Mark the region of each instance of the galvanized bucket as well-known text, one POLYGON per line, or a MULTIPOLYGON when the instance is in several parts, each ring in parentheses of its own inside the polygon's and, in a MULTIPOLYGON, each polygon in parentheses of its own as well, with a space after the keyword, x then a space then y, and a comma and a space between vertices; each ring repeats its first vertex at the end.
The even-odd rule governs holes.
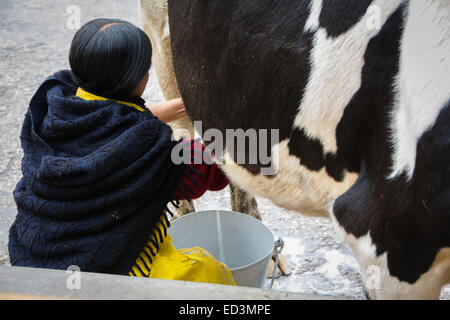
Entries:
POLYGON ((169 228, 169 232, 173 239, 173 244, 177 249, 195 247, 200 247, 205 249, 209 252, 218 260, 226 264, 230 269, 236 282, 240 286, 263 288, 270 260, 274 252, 275 246, 273 233, 265 225, 255 218, 240 213, 229 211, 214 210, 193 213, 183 216, 175 220, 169 228))

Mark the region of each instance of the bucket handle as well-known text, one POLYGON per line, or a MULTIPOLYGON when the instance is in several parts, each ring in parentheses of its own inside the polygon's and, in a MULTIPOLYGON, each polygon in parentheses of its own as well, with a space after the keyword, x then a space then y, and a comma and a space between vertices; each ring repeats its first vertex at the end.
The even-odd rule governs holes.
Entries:
POLYGON ((280 238, 276 241, 275 242, 274 248, 275 256, 275 262, 272 275, 271 281, 268 289, 271 290, 273 286, 275 280, 278 267, 279 255, 282 251, 284 247, 284 241, 280 238))

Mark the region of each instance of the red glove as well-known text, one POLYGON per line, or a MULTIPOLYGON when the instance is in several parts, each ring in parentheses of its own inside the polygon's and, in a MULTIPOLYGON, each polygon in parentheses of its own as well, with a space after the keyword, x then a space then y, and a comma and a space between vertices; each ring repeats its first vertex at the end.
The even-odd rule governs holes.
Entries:
POLYGON ((176 191, 175 194, 178 200, 194 199, 198 199, 207 191, 219 191, 225 188, 229 183, 228 179, 217 165, 216 163, 208 164, 203 161, 203 157, 205 150, 205 145, 197 140, 189 140, 181 143, 185 144, 190 144, 190 146, 186 146, 184 150, 191 153, 191 163, 186 165, 190 167, 188 168, 185 176, 182 180, 179 186, 180 191, 176 191))

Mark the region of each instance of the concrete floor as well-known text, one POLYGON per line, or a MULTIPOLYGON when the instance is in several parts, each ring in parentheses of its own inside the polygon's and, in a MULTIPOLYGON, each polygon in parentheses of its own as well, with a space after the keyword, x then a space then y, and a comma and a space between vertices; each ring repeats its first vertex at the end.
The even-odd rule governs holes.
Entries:
POLYGON ((0 277, 0 300, 4 299, 79 299, 102 300, 177 300, 181 301, 192 300, 319 300, 334 300, 340 298, 325 296, 319 296, 284 292, 255 288, 220 285, 180 281, 174 281, 92 273, 71 273, 64 270, 55 270, 0 266, 0 273, 4 276, 0 277))
MULTIPOLYGON (((20 165, 22 154, 19 138, 20 130, 29 101, 41 82, 48 76, 59 70, 68 68, 68 51, 72 37, 76 31, 71 25, 73 21, 71 13, 74 6, 80 10, 81 25, 94 18, 104 17, 119 18, 138 24, 138 9, 137 0, 112 0, 108 1, 88 0, 62 0, 58 1, 42 0, 2 0, 2 9, 0 13, 0 203, 0 264, 8 264, 7 241, 7 233, 15 214, 12 192, 20 177, 20 165)), ((304 217, 296 213, 290 212, 275 206, 271 202, 264 199, 257 199, 264 223, 278 236, 284 239, 286 246, 283 252, 290 263, 294 273, 288 277, 282 277, 275 282, 274 289, 298 293, 331 295, 361 299, 365 299, 357 262, 347 246, 336 241, 333 235, 333 228, 328 220, 304 217)), ((215 193, 208 193, 194 204, 198 210, 230 208, 228 190, 215 193)), ((164 100, 153 73, 144 96, 149 103, 164 100)), ((450 295, 448 290, 443 293, 443 299, 449 299, 450 295)))

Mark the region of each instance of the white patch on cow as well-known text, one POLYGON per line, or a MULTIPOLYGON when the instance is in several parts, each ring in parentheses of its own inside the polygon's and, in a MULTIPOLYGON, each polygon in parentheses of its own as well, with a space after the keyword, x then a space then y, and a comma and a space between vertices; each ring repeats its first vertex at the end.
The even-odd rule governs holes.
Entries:
POLYGON ((289 154, 288 139, 272 147, 272 158, 274 162, 279 164, 277 174, 270 177, 259 175, 254 175, 235 163, 227 152, 224 154, 224 164, 222 168, 228 176, 234 182, 241 188, 249 191, 256 195, 270 199, 279 206, 305 214, 313 216, 326 216, 329 208, 330 202, 341 195, 350 188, 357 179, 358 175, 353 173, 344 172, 344 178, 342 182, 337 182, 328 175, 325 168, 317 172, 312 171, 300 165, 299 158, 289 154))
POLYGON ((390 275, 388 264, 387 251, 378 257, 376 254, 376 246, 373 244, 370 232, 365 236, 358 238, 348 233, 340 226, 331 209, 330 211, 330 217, 335 228, 338 239, 349 245, 358 261, 360 266, 363 282, 366 286, 371 298, 387 300, 396 299, 439 299, 441 288, 445 285, 450 282, 450 248, 442 248, 435 257, 435 260, 430 269, 425 273, 413 284, 401 281, 397 278, 390 275), (377 287, 373 287, 373 277, 379 278, 376 279, 377 287), (374 270, 380 272, 373 272, 374 270))
MULTIPOLYGON (((337 149, 336 136, 336 128, 340 121, 346 107, 361 85, 361 74, 364 63, 364 57, 369 41, 380 31, 374 28, 368 28, 367 19, 373 18, 367 12, 364 17, 347 32, 336 38, 328 38, 326 30, 318 27, 315 37, 311 60, 311 75, 308 83, 296 117, 294 126, 303 129, 308 137, 320 140, 324 147, 325 153, 336 153, 337 149)), ((372 5, 380 7, 380 21, 384 24, 389 17, 398 7, 401 2, 400 0, 376 0, 372 5)), ((318 26, 317 13, 320 1, 312 3, 312 13, 308 22, 308 27, 318 26)))
POLYGON ((319 27, 319 19, 321 12, 322 8, 323 0, 312 0, 310 4, 310 15, 305 25, 305 31, 309 31, 311 32, 316 31, 319 27))
POLYGON ((428 0, 424 1, 411 1, 401 49, 400 70, 396 85, 398 93, 396 107, 391 115, 392 121, 392 135, 391 140, 394 147, 393 166, 389 178, 394 178, 404 172, 411 178, 415 168, 417 143, 424 133, 433 126, 441 109, 450 98, 450 91, 448 87, 450 79, 450 2, 446 0, 428 0))

